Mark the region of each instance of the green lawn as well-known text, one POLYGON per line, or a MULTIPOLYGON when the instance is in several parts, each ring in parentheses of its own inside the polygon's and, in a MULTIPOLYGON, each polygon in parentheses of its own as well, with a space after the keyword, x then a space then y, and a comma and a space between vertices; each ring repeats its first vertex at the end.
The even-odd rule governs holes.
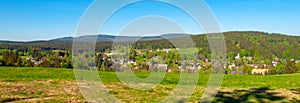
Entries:
MULTIPOLYGON (((40 102, 38 101, 47 102, 83 102, 85 101, 83 97, 80 93, 74 77, 74 72, 70 69, 40 68, 14 67, 0 67, 0 102, 12 101, 23 102, 40 102)), ((256 76, 248 75, 225 75, 223 80, 221 89, 214 101, 215 102, 299 102, 300 98, 300 74, 289 74, 285 75, 274 75, 264 76, 254 75, 256 76)), ((177 84, 181 74, 171 73, 167 74, 161 83, 151 90, 146 91, 136 90, 129 87, 121 83, 115 73, 109 72, 98 72, 105 85, 109 89, 111 94, 125 102, 139 101, 144 102, 158 102, 170 94, 177 84)), ((189 101, 199 101, 201 95, 205 87, 209 77, 209 74, 199 74, 198 84, 194 92, 189 101)), ((145 78, 148 77, 149 73, 135 73, 135 75, 141 78, 145 78)), ((190 74, 188 78, 195 78, 195 74, 190 74)), ((128 73, 120 73, 124 76, 130 75, 128 73)))

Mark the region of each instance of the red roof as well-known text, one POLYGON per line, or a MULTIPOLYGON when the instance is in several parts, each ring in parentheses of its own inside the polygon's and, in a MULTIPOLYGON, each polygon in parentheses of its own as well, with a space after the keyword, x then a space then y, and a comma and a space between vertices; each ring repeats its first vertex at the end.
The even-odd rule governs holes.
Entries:
POLYGON ((43 57, 42 59, 41 57, 41 61, 47 61, 47 58, 43 57))

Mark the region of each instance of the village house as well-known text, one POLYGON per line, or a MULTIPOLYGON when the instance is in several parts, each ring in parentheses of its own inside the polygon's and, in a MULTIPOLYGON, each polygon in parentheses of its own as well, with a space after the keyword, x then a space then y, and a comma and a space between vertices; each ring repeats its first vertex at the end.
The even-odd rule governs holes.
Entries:
POLYGON ((39 60, 42 62, 44 62, 48 60, 46 57, 44 57, 39 60))
POLYGON ((278 63, 279 59, 277 58, 275 58, 272 62, 273 66, 276 67, 278 63))
POLYGON ((165 49, 161 50, 164 51, 168 53, 168 52, 172 50, 173 49, 165 49))
POLYGON ((235 59, 240 59, 240 54, 238 53, 236 57, 235 55, 235 59))
POLYGON ((48 59, 45 57, 42 58, 37 61, 33 59, 35 58, 32 57, 27 58, 25 59, 27 60, 34 64, 34 65, 38 65, 42 63, 47 61, 48 59))
POLYGON ((250 66, 254 68, 254 69, 258 69, 258 66, 260 65, 256 64, 251 64, 250 66))
POLYGON ((129 59, 128 64, 132 64, 136 65, 137 64, 134 60, 130 60, 129 59))
POLYGON ((158 68, 164 70, 168 69, 167 68, 167 64, 158 64, 158 68))

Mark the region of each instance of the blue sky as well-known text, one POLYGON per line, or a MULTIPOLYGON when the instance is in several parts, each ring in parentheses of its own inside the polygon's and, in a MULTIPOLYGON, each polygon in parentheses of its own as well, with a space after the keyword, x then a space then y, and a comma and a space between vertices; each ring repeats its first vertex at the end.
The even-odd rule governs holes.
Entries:
MULTIPOLYGON (((0 0, 0 40, 16 40, 21 41, 40 40, 44 40, 68 36, 72 36, 76 30, 77 25, 88 6, 94 1, 91 0, 0 0)), ((214 13, 221 27, 222 31, 260 31, 281 33, 300 36, 300 29, 298 28, 300 25, 300 0, 205 0, 205 1, 214 13)), ((121 14, 125 14, 133 10, 141 12, 142 13, 129 13, 131 17, 126 16, 128 20, 142 15, 146 13, 160 14, 163 16, 167 16, 178 22, 182 22, 182 27, 185 28, 186 32, 195 34, 202 33, 194 28, 192 20, 189 20, 188 16, 184 15, 176 15, 176 12, 181 12, 174 8, 159 4, 151 4, 154 6, 160 7, 155 9, 144 8, 136 9, 132 7, 124 10, 112 17, 104 30, 105 33, 110 34, 115 34, 117 29, 121 28, 121 23, 125 24, 127 22, 121 14), (158 12, 160 8, 165 9, 169 13, 162 12, 158 12)))

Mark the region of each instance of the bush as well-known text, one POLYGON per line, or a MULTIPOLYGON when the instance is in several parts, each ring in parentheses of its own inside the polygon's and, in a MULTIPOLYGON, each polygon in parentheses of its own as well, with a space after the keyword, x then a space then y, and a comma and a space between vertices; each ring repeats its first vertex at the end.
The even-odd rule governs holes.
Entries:
POLYGON ((276 74, 282 74, 285 67, 284 65, 280 63, 280 64, 277 65, 275 69, 276 69, 276 74))
POLYGON ((200 69, 199 72, 201 74, 210 74, 211 73, 211 69, 200 69))
POLYGON ((171 72, 174 73, 180 73, 178 71, 178 67, 176 66, 168 66, 168 69, 171 69, 171 72))
POLYGON ((239 69, 239 70, 243 71, 244 74, 249 75, 251 74, 253 67, 249 66, 245 66, 239 69))
POLYGON ((269 73, 272 75, 275 75, 276 73, 276 69, 271 69, 269 73))
POLYGON ((39 65, 42 67, 46 68, 50 68, 51 67, 51 63, 48 61, 44 61, 46 62, 43 62, 39 65))
POLYGON ((296 65, 296 68, 297 73, 300 73, 300 62, 298 63, 296 63, 295 67, 296 65))
POLYGON ((60 64, 61 69, 62 68, 68 68, 68 63, 62 62, 60 64))
POLYGON ((225 74, 230 74, 231 72, 231 70, 227 67, 225 70, 225 74))
POLYGON ((285 74, 295 73, 296 71, 295 61, 291 60, 289 61, 287 61, 285 65, 285 67, 283 71, 285 74))

